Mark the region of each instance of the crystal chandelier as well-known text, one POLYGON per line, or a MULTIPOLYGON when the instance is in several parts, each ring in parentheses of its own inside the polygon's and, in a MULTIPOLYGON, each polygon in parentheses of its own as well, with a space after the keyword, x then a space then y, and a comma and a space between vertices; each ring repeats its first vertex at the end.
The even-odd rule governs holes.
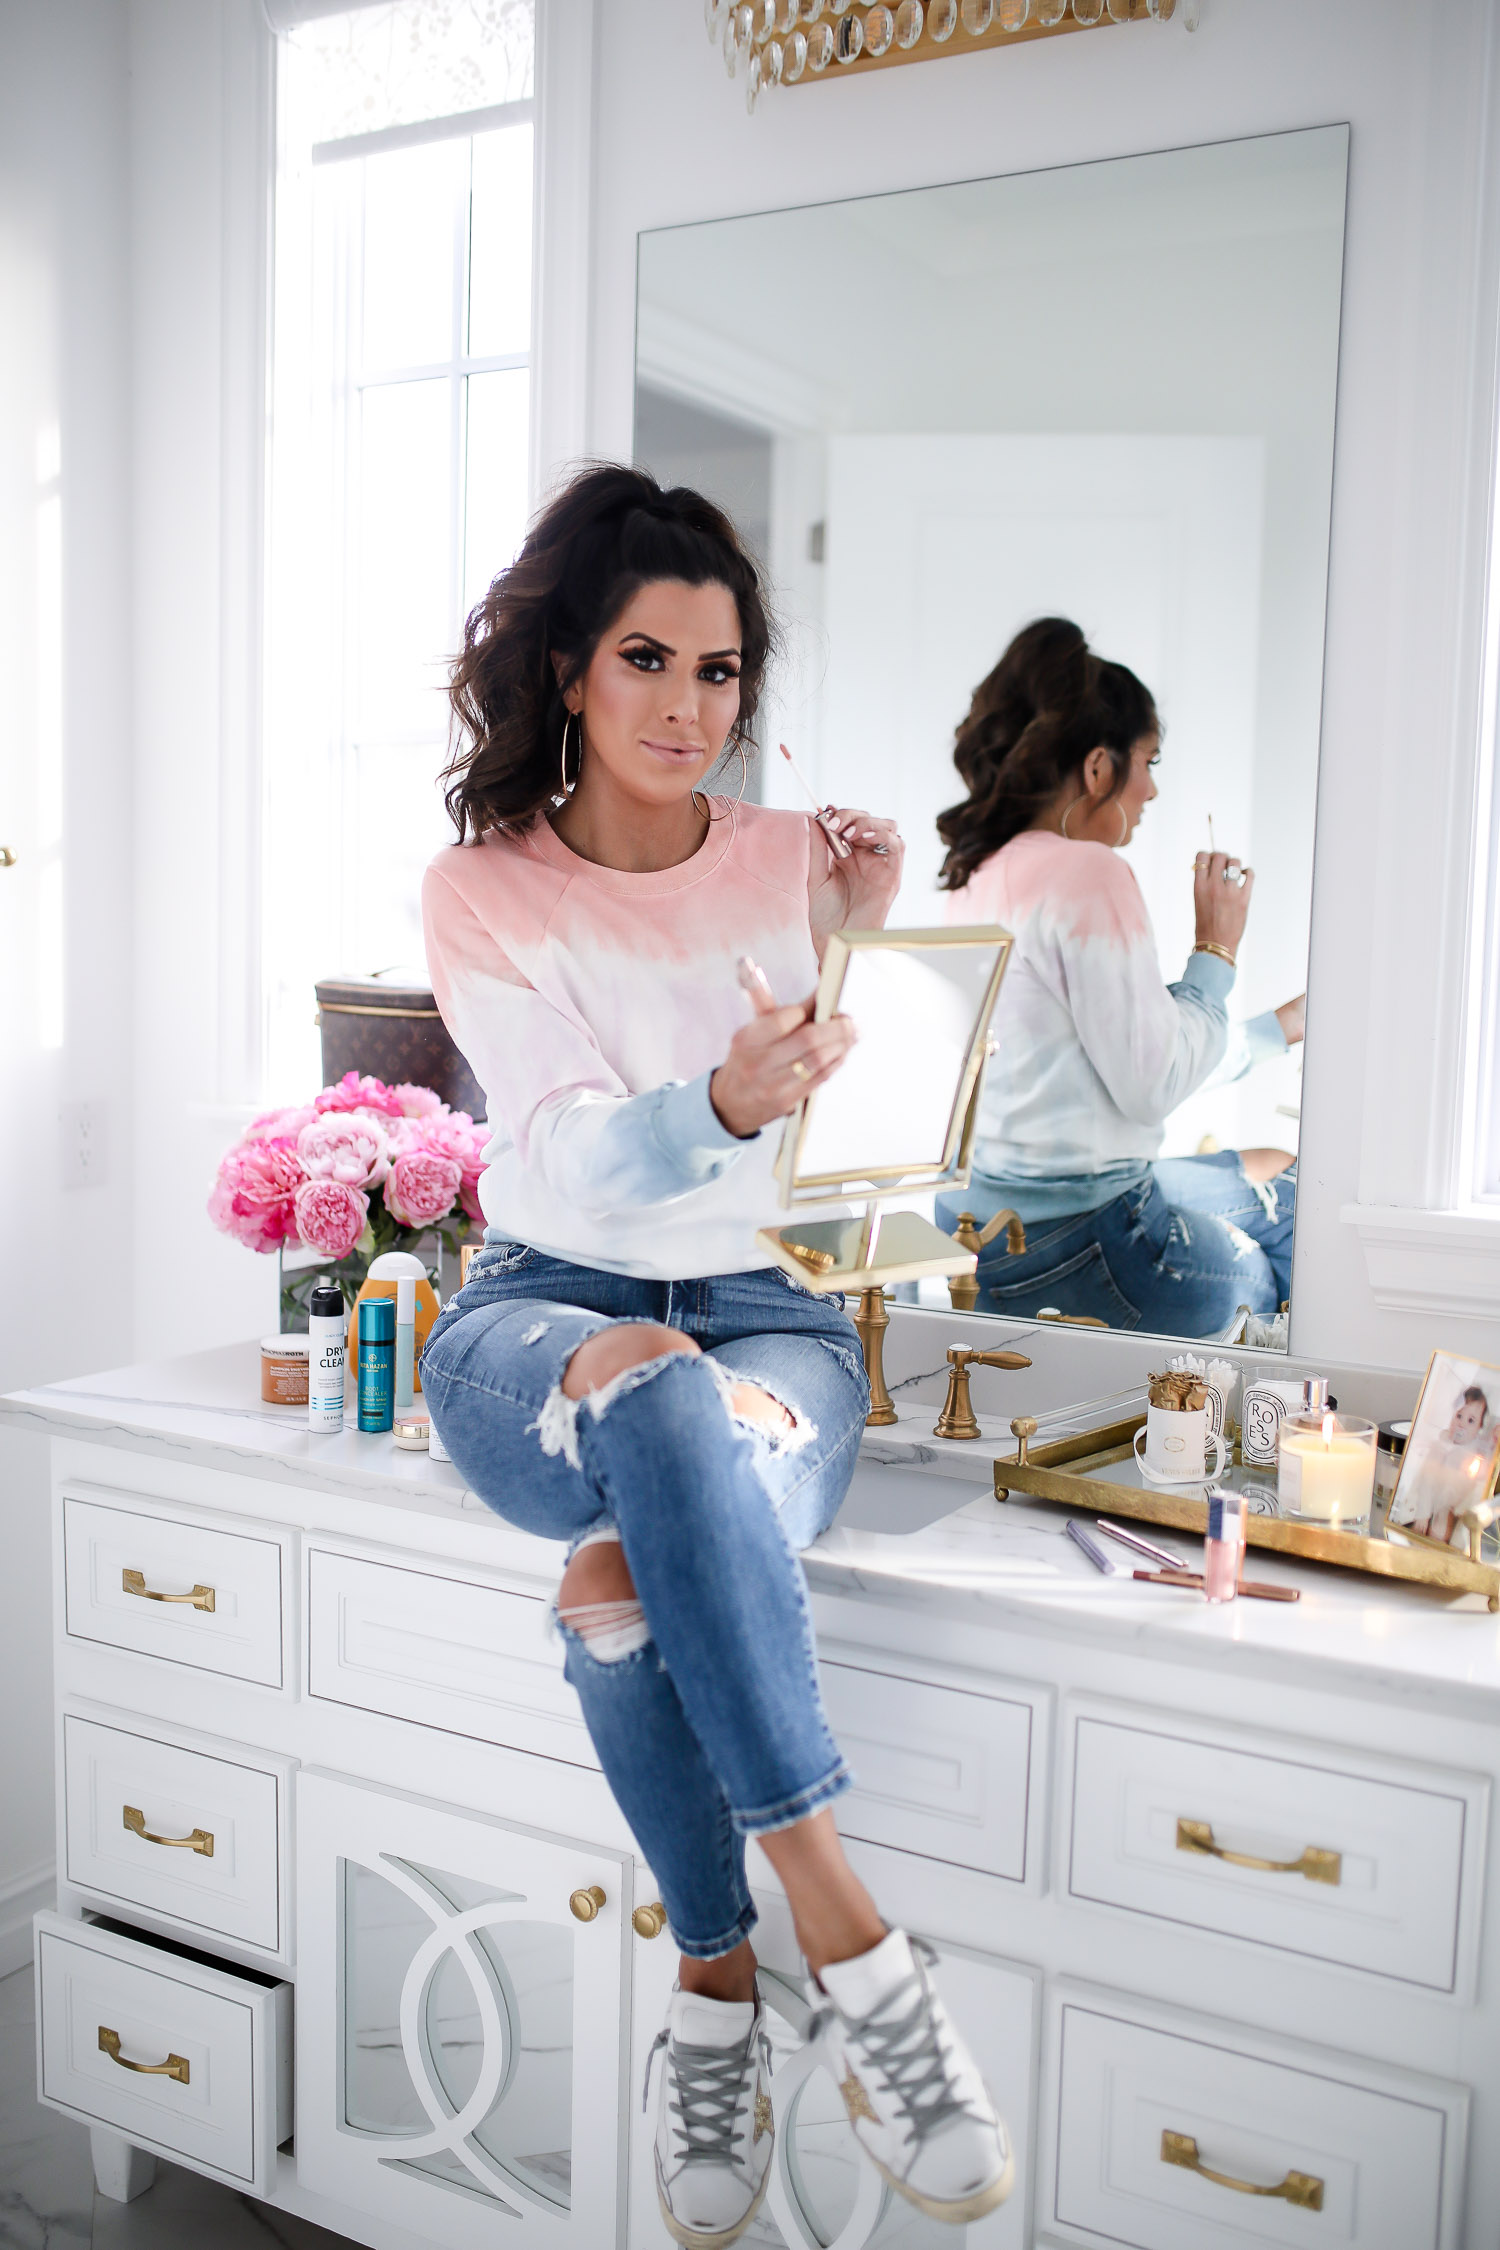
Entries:
POLYGON ((852 0, 703 0, 708 40, 720 47, 729 77, 743 77, 747 108, 753 111, 761 94, 773 88, 807 81, 832 69, 922 61, 1004 43, 1130 21, 1181 22, 1189 31, 1198 29, 1202 0, 895 0, 895 4, 855 5, 852 0))

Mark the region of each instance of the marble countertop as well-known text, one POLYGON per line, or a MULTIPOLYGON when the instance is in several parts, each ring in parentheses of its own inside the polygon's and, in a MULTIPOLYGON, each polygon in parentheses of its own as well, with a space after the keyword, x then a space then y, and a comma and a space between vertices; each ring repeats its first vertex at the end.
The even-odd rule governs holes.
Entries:
MULTIPOLYGON (((1254 1552, 1252 1576, 1301 1588, 1297 1603, 1248 1600, 1213 1608, 1195 1593, 1101 1577, 1065 1533, 1068 1512, 1043 1502, 994 1500, 990 1463, 1014 1447, 1006 1419, 981 1416, 981 1439, 963 1444, 934 1438, 932 1403, 902 1400, 896 1426, 868 1432, 850 1494, 837 1522, 804 1558, 813 1592, 931 1610, 981 1626, 1101 1641, 1193 1665, 1202 1662, 1357 1692, 1363 1682, 1391 1692, 1500 1706, 1500 1622, 1477 1596, 1455 1596, 1254 1552)), ((260 1404, 258 1343, 251 1341, 171 1360, 44 1385, 0 1399, 0 1426, 71 1438, 455 1521, 493 1522, 454 1468, 356 1431, 351 1411, 341 1434, 309 1432, 304 1410, 260 1404)), ((1187 1535, 1165 1531, 1151 1535, 1196 1569, 1202 1546, 1187 1535)))

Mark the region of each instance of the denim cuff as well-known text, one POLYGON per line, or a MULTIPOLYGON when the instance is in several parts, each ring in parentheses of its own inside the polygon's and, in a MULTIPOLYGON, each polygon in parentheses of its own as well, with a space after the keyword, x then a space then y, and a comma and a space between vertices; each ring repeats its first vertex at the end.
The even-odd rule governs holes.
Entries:
POLYGON ((671 1930, 672 1939, 679 1952, 689 1958, 707 1961, 721 1958, 735 1951, 752 1932, 758 1921, 757 1911, 752 1903, 744 1911, 729 1931, 713 1939, 697 1940, 684 1937, 674 1926, 671 1930))
POLYGON ((731 1816, 735 1829, 742 1835, 758 1835, 775 1832, 801 1822, 852 1787, 853 1777, 841 1758, 825 1778, 776 1805, 747 1811, 733 1810, 731 1816))

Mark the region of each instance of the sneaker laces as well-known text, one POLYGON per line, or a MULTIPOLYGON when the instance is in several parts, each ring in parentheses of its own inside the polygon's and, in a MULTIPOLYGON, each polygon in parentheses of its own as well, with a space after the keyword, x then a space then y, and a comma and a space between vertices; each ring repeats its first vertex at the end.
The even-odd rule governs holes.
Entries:
POLYGON ((643 2109, 648 2105, 652 2073, 658 2051, 670 2047, 668 2059, 681 2099, 667 2102, 668 2111, 679 2120, 675 2130, 686 2144, 681 2164, 705 2163, 720 2166, 734 2162, 736 2142, 744 2136, 736 2127, 744 2073, 764 2041, 751 2032, 743 2047, 726 2049, 673 2041, 667 2027, 654 2040, 647 2064, 643 2109))
MULTIPOLYGON (((849 2027, 890 2087, 913 2140, 919 2145, 954 2119, 979 2116, 968 2101, 952 2091, 937 2005, 924 1969, 935 1956, 920 1939, 910 1940, 917 1967, 915 1974, 896 1987, 870 2016, 849 2027)), ((812 2038, 834 2019, 835 2009, 820 2010, 807 2027, 812 2038)))

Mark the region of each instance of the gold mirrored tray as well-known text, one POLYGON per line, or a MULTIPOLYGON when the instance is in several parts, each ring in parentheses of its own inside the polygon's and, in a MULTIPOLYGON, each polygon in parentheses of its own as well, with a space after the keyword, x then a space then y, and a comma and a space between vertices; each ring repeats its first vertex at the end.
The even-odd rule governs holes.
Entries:
MULTIPOLYGON (((1033 1448, 1030 1441, 1037 1424, 1020 1417, 1010 1424, 1018 1446, 1017 1457, 994 1460, 994 1496, 1004 1502, 1012 1491, 1075 1508, 1202 1534, 1207 1527, 1205 1485, 1166 1488, 1146 1484, 1135 1461, 1134 1438, 1146 1415, 1139 1413, 1033 1448)), ((1377 1495, 1368 1530, 1356 1531, 1287 1518, 1277 1513, 1275 1470, 1246 1467, 1236 1460, 1216 1481, 1247 1496, 1247 1545, 1385 1578, 1485 1596, 1491 1611, 1500 1611, 1500 1557, 1482 1560, 1480 1536, 1471 1531, 1469 1555, 1405 1529, 1385 1527, 1383 1502, 1377 1495)))

